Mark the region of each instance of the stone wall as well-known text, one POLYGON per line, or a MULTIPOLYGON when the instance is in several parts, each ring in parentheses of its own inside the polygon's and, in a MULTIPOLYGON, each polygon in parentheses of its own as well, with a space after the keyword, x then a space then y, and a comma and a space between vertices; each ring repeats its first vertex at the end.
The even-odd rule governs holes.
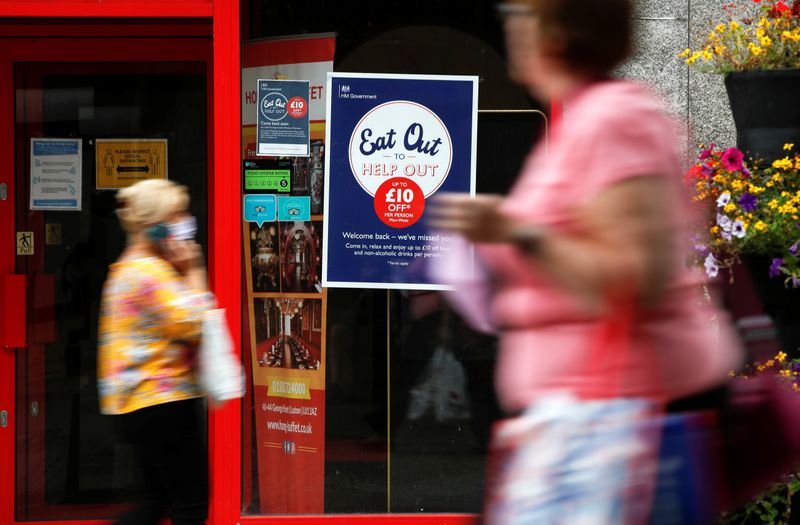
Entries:
MULTIPOLYGON (((735 129, 730 113, 722 76, 698 73, 690 69, 676 55, 687 47, 693 47, 706 36, 710 29, 709 20, 720 21, 723 0, 634 0, 635 34, 635 51, 631 59, 619 69, 619 74, 626 78, 646 81, 663 96, 671 112, 683 121, 689 134, 690 152, 698 142, 714 142, 721 147, 735 146, 735 129)), ((753 0, 738 0, 738 2, 750 2, 753 0)))

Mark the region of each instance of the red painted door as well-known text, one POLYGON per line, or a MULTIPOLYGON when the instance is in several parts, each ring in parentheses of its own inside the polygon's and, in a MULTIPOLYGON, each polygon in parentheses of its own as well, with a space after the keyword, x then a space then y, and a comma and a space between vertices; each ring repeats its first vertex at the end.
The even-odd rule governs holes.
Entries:
POLYGON ((198 219, 200 241, 207 246, 210 145, 209 89, 210 38, 96 38, 92 39, 10 39, 0 44, 0 164, 0 339, 0 421, 0 523, 108 519, 120 512, 136 483, 135 457, 115 439, 109 418, 99 413, 96 379, 97 321, 101 291, 108 264, 116 258, 126 241, 115 217, 115 188, 142 177, 167 177, 188 186, 192 199, 191 210, 198 219), (143 144, 158 153, 135 156, 143 144), (111 139, 118 145, 111 159, 107 153, 111 139))

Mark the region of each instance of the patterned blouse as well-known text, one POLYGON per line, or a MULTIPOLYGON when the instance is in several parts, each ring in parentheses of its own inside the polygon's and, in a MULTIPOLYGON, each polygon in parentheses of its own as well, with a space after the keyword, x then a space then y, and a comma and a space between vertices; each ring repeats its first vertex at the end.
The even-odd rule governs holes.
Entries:
POLYGON ((204 395, 197 383, 194 371, 195 351, 200 338, 203 313, 214 305, 211 293, 190 290, 184 284, 183 280, 169 263, 157 256, 122 261, 112 264, 104 287, 99 325, 98 378, 101 412, 105 414, 124 414, 149 406, 197 397, 204 395))

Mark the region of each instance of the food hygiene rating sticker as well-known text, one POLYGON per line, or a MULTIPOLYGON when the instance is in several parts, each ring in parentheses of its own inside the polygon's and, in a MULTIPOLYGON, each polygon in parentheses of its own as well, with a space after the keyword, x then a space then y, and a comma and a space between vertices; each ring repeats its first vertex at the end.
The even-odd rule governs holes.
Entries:
POLYGON ((381 104, 363 116, 356 126, 350 138, 349 157, 352 173, 361 187, 374 198, 374 210, 384 224, 394 228, 406 228, 416 223, 424 214, 425 200, 439 189, 449 174, 453 157, 452 141, 449 132, 439 117, 428 108, 415 102, 399 100, 381 104))

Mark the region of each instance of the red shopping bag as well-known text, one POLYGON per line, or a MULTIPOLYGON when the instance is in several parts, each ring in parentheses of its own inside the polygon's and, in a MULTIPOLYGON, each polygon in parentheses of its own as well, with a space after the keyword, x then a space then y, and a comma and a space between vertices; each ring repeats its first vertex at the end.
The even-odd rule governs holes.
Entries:
POLYGON ((795 392, 779 378, 771 374, 746 379, 738 378, 732 381, 730 397, 726 408, 721 415, 720 425, 728 493, 727 508, 734 508, 749 501, 785 475, 800 466, 800 393, 795 392))

